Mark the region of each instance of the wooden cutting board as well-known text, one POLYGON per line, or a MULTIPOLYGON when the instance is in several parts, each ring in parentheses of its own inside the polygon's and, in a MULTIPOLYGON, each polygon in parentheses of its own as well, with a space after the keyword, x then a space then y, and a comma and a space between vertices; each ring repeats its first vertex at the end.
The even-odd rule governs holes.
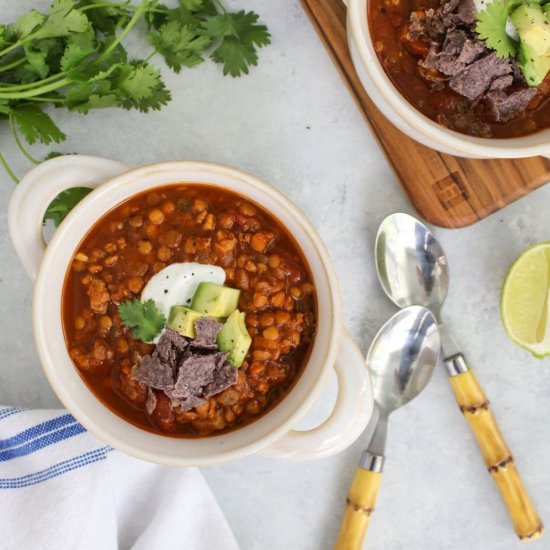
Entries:
POLYGON ((418 212, 428 221, 441 227, 456 228, 474 223, 550 181, 550 160, 539 157, 517 160, 473 160, 456 157, 436 152, 412 140, 391 124, 377 109, 364 90, 353 66, 348 47, 346 32, 346 9, 341 0, 301 0, 304 7, 365 118, 382 147, 391 166, 418 212))

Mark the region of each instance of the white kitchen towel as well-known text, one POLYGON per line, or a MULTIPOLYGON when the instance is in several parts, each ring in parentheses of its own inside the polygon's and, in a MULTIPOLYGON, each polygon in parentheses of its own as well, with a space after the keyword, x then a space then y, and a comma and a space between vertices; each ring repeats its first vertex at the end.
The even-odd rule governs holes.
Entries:
POLYGON ((159 466, 135 459, 113 450, 93 437, 66 411, 32 410, 0 407, 0 548, 8 550, 92 550, 154 550, 238 550, 238 545, 214 497, 199 470, 195 468, 178 469, 159 466))

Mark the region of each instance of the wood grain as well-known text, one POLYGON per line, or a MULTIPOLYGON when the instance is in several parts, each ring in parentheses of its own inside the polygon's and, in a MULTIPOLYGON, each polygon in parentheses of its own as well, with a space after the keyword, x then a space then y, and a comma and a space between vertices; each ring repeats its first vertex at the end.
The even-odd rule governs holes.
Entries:
POLYGON ((346 31, 346 9, 341 0, 301 0, 304 7, 356 102, 379 142, 393 170, 416 209, 429 222, 442 227, 455 228, 467 226, 480 220, 550 181, 550 160, 540 157, 515 160, 475 160, 456 157, 436 152, 414 141, 391 124, 375 106, 364 90, 353 66, 348 47, 346 31))

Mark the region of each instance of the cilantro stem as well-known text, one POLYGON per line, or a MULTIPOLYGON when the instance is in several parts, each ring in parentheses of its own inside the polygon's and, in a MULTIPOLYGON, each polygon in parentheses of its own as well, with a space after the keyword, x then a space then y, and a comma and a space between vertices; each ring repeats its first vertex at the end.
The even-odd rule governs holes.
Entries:
POLYGON ((29 102, 30 101, 49 103, 55 103, 64 104, 67 100, 60 97, 32 97, 34 98, 29 98, 29 102))
POLYGON ((150 55, 146 58, 144 59, 143 64, 147 64, 158 52, 157 48, 156 50, 155 48, 150 55))
POLYGON ((5 72, 10 70, 20 65, 26 61, 26 57, 22 57, 8 64, 2 65, 0 65, 0 72, 5 72))
POLYGON ((0 91, 0 99, 6 99, 10 100, 19 99, 26 99, 35 97, 43 94, 47 92, 53 91, 70 84, 71 80, 67 78, 62 79, 52 83, 28 90, 14 92, 10 91, 0 91))
POLYGON ((6 162, 1 152, 0 153, 0 167, 1 165, 10 177, 16 184, 19 183, 19 179, 17 177, 6 162))
POLYGON ((4 56, 10 52, 23 45, 25 41, 23 40, 19 40, 10 46, 0 52, 0 57, 4 56))
POLYGON ((2 89, 5 89, 6 92, 19 91, 25 90, 41 86, 59 78, 61 78, 65 75, 64 71, 41 80, 25 84, 18 85, 14 84, 4 83, 0 83, 0 93, 2 93, 2 89))
POLYGON ((11 128, 12 134, 18 147, 22 153, 28 160, 37 165, 41 162, 31 156, 30 153, 26 150, 21 141, 18 134, 13 114, 10 114, 9 119, 10 126, 11 128))
POLYGON ((128 23, 117 37, 101 55, 99 60, 104 60, 109 57, 110 54, 124 38, 141 17, 145 11, 147 6, 148 0, 143 0, 139 6, 133 16, 128 23))
POLYGON ((84 12, 92 9, 103 8, 116 8, 130 10, 135 9, 134 6, 129 5, 124 3, 104 2, 99 2, 94 4, 90 4, 79 8, 78 7, 79 11, 84 12))
MULTIPOLYGON (((133 11, 139 8, 138 7, 122 3, 98 2, 99 3, 92 4, 79 8, 79 11, 83 11, 82 12, 94 9, 103 8, 118 8, 122 10, 133 11)), ((167 13, 169 9, 155 8, 147 8, 146 11, 152 13, 167 13)))
POLYGON ((220 8, 223 14, 227 14, 227 11, 224 5, 223 4, 220 0, 213 0, 213 3, 219 8, 220 8))

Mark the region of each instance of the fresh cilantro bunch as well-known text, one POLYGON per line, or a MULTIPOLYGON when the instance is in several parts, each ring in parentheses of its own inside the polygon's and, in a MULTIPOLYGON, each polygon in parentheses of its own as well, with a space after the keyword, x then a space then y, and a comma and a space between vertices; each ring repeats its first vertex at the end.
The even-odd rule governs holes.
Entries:
POLYGON ((162 331, 166 324, 166 318, 158 308, 154 301, 150 299, 142 303, 139 299, 125 301, 121 303, 118 308, 119 315, 125 326, 131 330, 133 338, 147 342, 152 342, 157 335, 162 331))
MULTIPOLYGON (((9 124, 14 139, 24 155, 33 163, 39 163, 24 147, 22 137, 30 145, 39 142, 47 145, 64 141, 66 137, 43 107, 49 104, 85 114, 96 108, 119 107, 144 111, 161 109, 171 98, 158 70, 150 61, 157 54, 163 57, 167 65, 178 74, 183 67, 193 67, 203 62, 206 56, 223 65, 223 74, 235 77, 249 73, 249 67, 258 64, 257 49, 271 43, 267 27, 258 23, 258 15, 253 12, 228 12, 219 0, 178 0, 176 7, 168 7, 157 0, 141 0, 138 4, 97 0, 54 0, 47 13, 32 10, 19 18, 14 24, 0 25, 0 124, 4 121, 9 124), (147 59, 133 59, 123 45, 123 39, 133 28, 144 31, 153 49, 147 59)), ((19 181, 0 152, 0 163, 14 180, 19 181)), ((65 207, 58 204, 58 212, 65 207)))

